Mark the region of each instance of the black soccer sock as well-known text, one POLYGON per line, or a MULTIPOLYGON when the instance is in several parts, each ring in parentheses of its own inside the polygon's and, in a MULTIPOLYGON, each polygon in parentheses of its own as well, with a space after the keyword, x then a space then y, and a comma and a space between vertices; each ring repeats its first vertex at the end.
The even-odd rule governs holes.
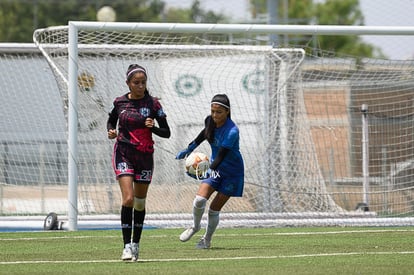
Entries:
POLYGON ((129 243, 131 242, 132 224, 132 207, 122 206, 121 211, 121 223, 122 233, 123 237, 124 245, 129 243))
POLYGON ((145 209, 141 211, 138 211, 134 209, 134 223, 133 230, 134 228, 133 235, 133 242, 135 243, 139 243, 140 241, 141 236, 144 224, 145 214, 145 209))

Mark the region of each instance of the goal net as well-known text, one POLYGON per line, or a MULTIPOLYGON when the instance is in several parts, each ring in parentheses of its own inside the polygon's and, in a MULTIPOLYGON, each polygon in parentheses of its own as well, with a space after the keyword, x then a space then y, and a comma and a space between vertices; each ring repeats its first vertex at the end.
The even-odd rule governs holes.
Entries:
MULTIPOLYGON (((3 171, 0 175, 3 214, 43 214, 51 211, 68 215, 71 187, 76 189, 76 213, 80 215, 118 214, 120 209, 120 192, 111 165, 111 155, 114 141, 106 138, 106 121, 114 98, 126 93, 125 74, 129 64, 137 63, 145 67, 148 73, 148 89, 152 95, 158 97, 165 110, 172 133, 170 140, 155 137, 155 170, 147 200, 148 224, 152 219, 165 219, 168 227, 188 225, 173 221, 191 216, 193 199, 199 183, 184 174, 184 161, 174 159, 176 153, 187 146, 203 127, 204 118, 210 113, 210 101, 215 93, 227 93, 231 102, 233 120, 239 125, 241 151, 245 161, 245 186, 243 198, 231 198, 223 210, 223 222, 236 226, 399 224, 394 218, 413 214, 413 140, 412 91, 414 64, 408 61, 372 60, 336 56, 301 48, 277 48, 269 46, 256 35, 225 33, 199 33, 188 30, 171 32, 140 30, 135 23, 126 28, 105 28, 105 23, 78 29, 75 42, 69 39, 69 26, 45 28, 35 31, 33 39, 45 58, 35 57, 44 73, 55 80, 37 78, 33 80, 41 94, 34 95, 21 103, 8 106, 11 112, 27 115, 32 123, 19 124, 18 117, 9 123, 17 126, 2 142, 3 171), (369 107, 369 154, 363 155, 363 138, 362 103, 369 107), (363 164, 368 159, 369 187, 363 186, 363 164), (75 110, 76 130, 70 129, 71 107, 75 110), (70 61, 75 63, 76 78, 70 78, 70 61), (68 177, 75 168, 76 185, 72 185, 68 177), (73 150, 68 145, 75 134, 77 147, 73 150), (76 97, 71 96, 70 87, 76 87, 76 97), (68 165, 74 157, 74 168, 68 165)), ((26 53, 2 54, 4 72, 12 65, 20 72, 16 62, 28 59, 26 53)), ((16 74, 6 76, 8 88, 19 78, 16 74)), ((196 150, 209 154, 210 148, 206 142, 196 150)))
MULTIPOLYGON (((78 169, 82 175, 79 179, 80 189, 88 187, 88 195, 102 197, 100 189, 105 190, 105 184, 111 184, 114 180, 110 165, 113 140, 108 140, 105 135, 107 114, 115 97, 127 92, 125 73, 129 64, 137 63, 147 68, 150 93, 159 98, 167 114, 172 133, 171 140, 156 139, 156 167, 148 205, 152 212, 169 213, 187 213, 191 210, 192 200, 198 183, 184 175, 184 162, 175 160, 176 153, 187 146, 196 136, 203 127, 205 118, 209 113, 211 99, 215 93, 226 93, 231 100, 232 114, 241 130, 241 148, 246 164, 246 185, 244 199, 233 199, 227 210, 231 212, 274 212, 335 211, 339 209, 326 190, 324 181, 320 174, 309 129, 303 118, 304 106, 300 101, 301 94, 299 68, 304 58, 304 51, 300 49, 275 49, 269 46, 233 45, 225 41, 208 40, 193 34, 187 35, 181 34, 167 35, 152 33, 97 31, 79 31, 77 44, 78 90, 79 101, 76 110, 78 117, 79 162, 78 169), (83 176, 83 166, 93 170, 83 176), (81 165, 88 162, 93 165, 81 165)), ((67 97, 68 81, 68 27, 41 30, 35 34, 39 46, 51 62, 61 89, 65 106, 71 101, 67 97)), ((107 212, 109 207, 100 201, 91 203, 97 211, 107 212)), ((210 153, 207 142, 199 150, 210 153)))

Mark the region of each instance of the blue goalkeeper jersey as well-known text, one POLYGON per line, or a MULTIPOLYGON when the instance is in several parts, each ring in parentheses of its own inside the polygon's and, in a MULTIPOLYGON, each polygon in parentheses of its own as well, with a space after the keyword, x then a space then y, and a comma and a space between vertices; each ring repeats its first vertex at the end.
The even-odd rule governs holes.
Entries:
POLYGON ((225 175, 228 177, 232 177, 237 176, 237 177, 244 176, 244 165, 242 156, 239 149, 239 130, 235 123, 228 117, 224 125, 214 130, 214 142, 210 144, 212 149, 211 162, 212 163, 216 157, 221 146, 230 150, 226 155, 222 161, 218 166, 216 170, 218 170, 220 174, 225 175))

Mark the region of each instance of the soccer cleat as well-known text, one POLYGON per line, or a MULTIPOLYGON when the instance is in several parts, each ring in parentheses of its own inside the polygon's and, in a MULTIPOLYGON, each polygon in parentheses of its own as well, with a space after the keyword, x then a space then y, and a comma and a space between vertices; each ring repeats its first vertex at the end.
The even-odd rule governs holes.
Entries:
POLYGON ((123 250, 123 252, 121 258, 123 261, 127 261, 132 260, 133 255, 132 252, 132 248, 131 244, 126 244, 123 250))
POLYGON ((180 235, 180 241, 185 242, 191 239, 192 236, 200 230, 201 229, 196 229, 193 227, 191 227, 187 229, 180 235))
POLYGON ((134 262, 138 260, 139 254, 139 243, 132 243, 131 245, 132 257, 131 261, 135 261, 134 262))
POLYGON ((211 240, 208 240, 203 236, 197 244, 196 243, 196 248, 199 249, 209 249, 211 244, 211 240))

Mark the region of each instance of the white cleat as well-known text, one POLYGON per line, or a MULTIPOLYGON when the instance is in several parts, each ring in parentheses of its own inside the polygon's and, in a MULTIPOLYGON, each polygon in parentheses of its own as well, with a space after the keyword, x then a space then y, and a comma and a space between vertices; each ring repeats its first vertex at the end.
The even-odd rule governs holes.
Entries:
POLYGON ((192 236, 200 230, 201 229, 196 229, 193 227, 191 227, 187 229, 180 235, 180 241, 185 242, 191 239, 192 236))
POLYGON ((132 252, 132 248, 131 244, 126 244, 123 250, 121 258, 124 261, 128 261, 132 260, 133 255, 132 252))
POLYGON ((131 245, 132 257, 131 261, 135 262, 136 261, 138 260, 139 254, 139 243, 132 243, 131 245))

